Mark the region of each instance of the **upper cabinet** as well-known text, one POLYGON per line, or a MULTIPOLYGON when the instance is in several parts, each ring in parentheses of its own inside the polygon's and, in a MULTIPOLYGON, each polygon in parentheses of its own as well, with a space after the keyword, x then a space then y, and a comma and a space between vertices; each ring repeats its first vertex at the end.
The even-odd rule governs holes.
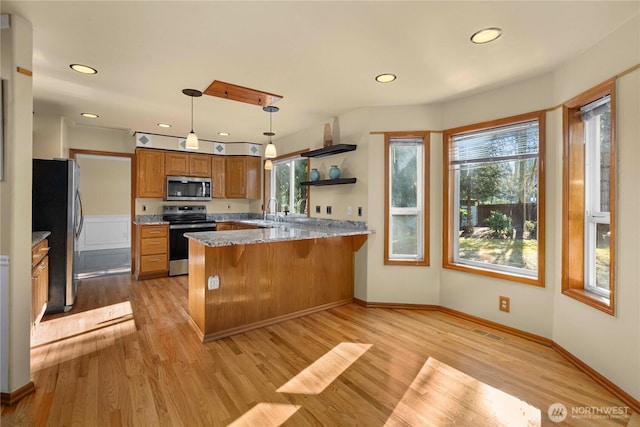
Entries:
POLYGON ((189 153, 165 152, 165 175, 170 176, 184 176, 207 177, 211 177, 211 162, 209 154, 189 153))
POLYGON ((247 156, 230 156, 225 158, 225 165, 226 169, 225 178, 225 198, 237 198, 260 199, 260 180, 261 160, 259 157, 247 156))
POLYGON ((211 159, 211 164, 212 192, 212 198, 225 198, 225 186, 226 166, 225 157, 216 155, 212 155, 210 161, 211 159))
POLYGON ((136 148, 137 174, 137 187, 136 196, 140 198, 163 198, 165 194, 165 156, 163 151, 150 149, 136 148))
POLYGON ((137 172, 137 185, 136 198, 165 198, 166 176, 175 176, 212 177, 212 198, 236 198, 259 199, 261 195, 261 158, 253 156, 225 156, 209 154, 176 152, 158 149, 136 148, 137 172))

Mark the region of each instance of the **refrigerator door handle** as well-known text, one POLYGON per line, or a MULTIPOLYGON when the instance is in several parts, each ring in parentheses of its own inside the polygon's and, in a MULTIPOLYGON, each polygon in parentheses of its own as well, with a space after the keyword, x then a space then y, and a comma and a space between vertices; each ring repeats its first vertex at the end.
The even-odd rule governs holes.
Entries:
POLYGON ((81 196, 80 191, 76 191, 76 198, 78 203, 79 209, 78 213, 80 218, 75 235, 76 239, 77 240, 78 240, 82 231, 84 222, 83 208, 81 196))

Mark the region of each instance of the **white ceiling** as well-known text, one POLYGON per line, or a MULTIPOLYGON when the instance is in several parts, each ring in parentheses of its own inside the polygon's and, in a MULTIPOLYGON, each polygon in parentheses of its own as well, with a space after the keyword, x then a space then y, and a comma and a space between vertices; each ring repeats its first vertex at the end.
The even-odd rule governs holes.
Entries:
MULTIPOLYGON (((181 93, 182 88, 204 89, 215 79, 281 95, 285 98, 275 104, 281 111, 273 115, 274 140, 360 107, 437 103, 545 73, 595 44, 640 12, 640 1, 533 2, 462 2, 398 1, 378 2, 184 1, 1 1, 1 12, 23 16, 33 24, 34 113, 55 114, 84 125, 184 136, 190 129, 190 99, 181 93), (501 27, 505 32, 495 43, 474 46, 468 39, 476 30, 491 26, 501 27), (74 62, 98 68, 98 75, 81 75, 68 68, 74 62), (396 73, 398 80, 388 84, 375 83, 374 76, 384 72, 396 73), (94 112, 101 117, 93 120, 82 118, 80 112, 94 112), (171 129, 157 128, 158 121, 173 124, 171 129)), ((194 100, 195 130, 201 139, 265 143, 263 132, 269 129, 269 117, 260 107, 204 95, 194 100), (219 130, 231 132, 230 137, 218 137, 219 130)))

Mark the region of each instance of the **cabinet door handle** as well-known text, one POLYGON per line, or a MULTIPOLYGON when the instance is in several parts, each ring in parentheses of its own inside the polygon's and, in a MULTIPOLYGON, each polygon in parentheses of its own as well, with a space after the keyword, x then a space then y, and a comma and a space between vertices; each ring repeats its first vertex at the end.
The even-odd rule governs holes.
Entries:
POLYGON ((161 243, 159 242, 150 242, 147 244, 152 245, 158 245, 161 243))

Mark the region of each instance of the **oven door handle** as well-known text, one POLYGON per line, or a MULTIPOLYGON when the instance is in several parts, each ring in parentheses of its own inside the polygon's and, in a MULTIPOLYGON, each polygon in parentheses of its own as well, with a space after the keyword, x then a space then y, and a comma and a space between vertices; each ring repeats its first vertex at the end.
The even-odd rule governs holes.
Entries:
POLYGON ((214 223, 202 223, 200 224, 175 224, 168 226, 172 230, 195 230, 205 228, 207 228, 215 230, 216 228, 216 224, 214 223))

